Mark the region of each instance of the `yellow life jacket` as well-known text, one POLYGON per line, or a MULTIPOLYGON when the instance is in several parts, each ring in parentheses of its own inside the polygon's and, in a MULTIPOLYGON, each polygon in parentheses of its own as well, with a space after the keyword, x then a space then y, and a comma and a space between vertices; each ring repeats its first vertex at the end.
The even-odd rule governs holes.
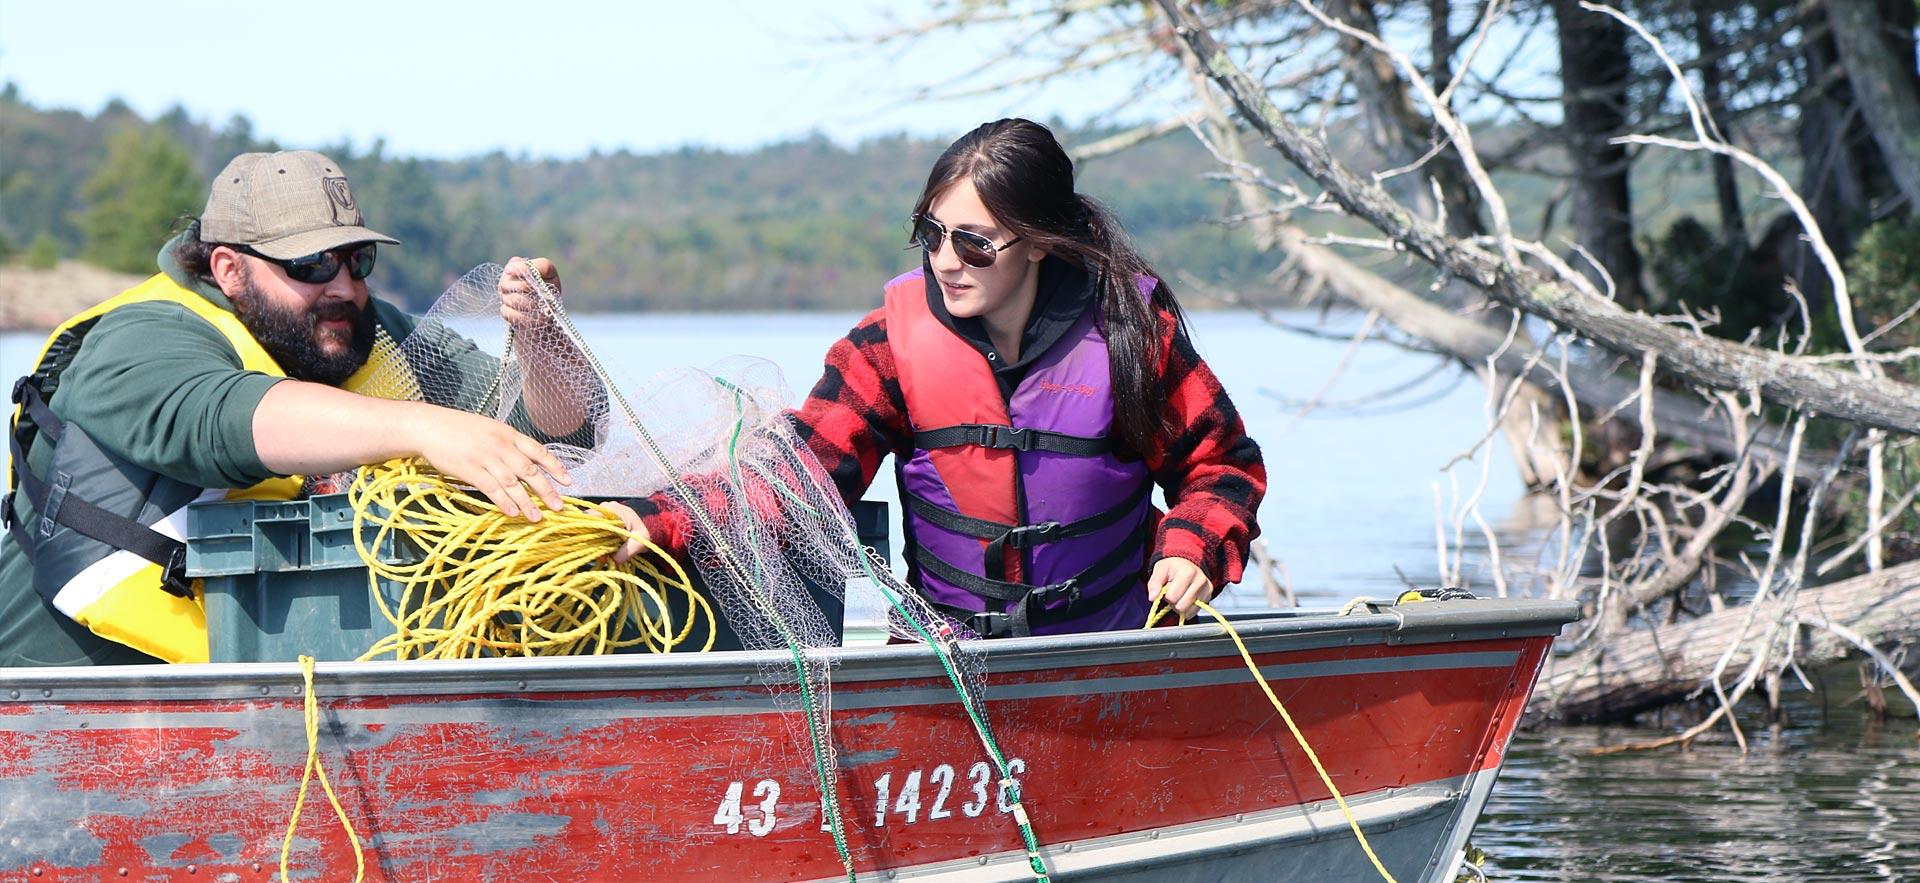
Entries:
MULTIPOLYGON (((210 654, 199 580, 184 587, 154 557, 104 543, 96 560, 65 563, 81 568, 57 587, 39 586, 58 610, 98 635, 170 662, 206 662, 210 654)), ((22 387, 33 381, 28 401, 17 405, 14 415, 13 465, 9 476, 15 492, 30 481, 44 485, 24 461, 22 419, 37 403, 40 420, 51 416, 37 397, 40 389, 57 389, 59 378, 98 319, 113 310, 133 304, 159 302, 177 304, 210 323, 231 345, 246 369, 278 378, 287 375, 235 315, 179 284, 163 273, 62 323, 50 336, 32 372, 15 391, 16 402, 22 400, 22 387)), ((295 497, 303 487, 302 476, 274 477, 245 488, 204 490, 192 502, 214 499, 286 500, 295 497)), ((177 543, 185 541, 186 505, 180 505, 144 527, 177 543)), ((374 356, 341 386, 349 391, 363 389, 394 350, 376 346, 374 356)), ((16 541, 33 557, 32 529, 12 524, 16 541)), ((85 495, 78 490, 65 504, 85 495)), ((13 515, 10 499, 6 515, 13 515)))

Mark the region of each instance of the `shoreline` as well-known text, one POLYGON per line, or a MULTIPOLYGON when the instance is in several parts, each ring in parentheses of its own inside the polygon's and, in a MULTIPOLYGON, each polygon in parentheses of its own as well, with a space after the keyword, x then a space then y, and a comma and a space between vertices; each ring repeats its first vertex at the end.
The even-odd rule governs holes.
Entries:
MULTIPOLYGON (((78 260, 63 259, 56 268, 47 270, 32 269, 19 264, 0 265, 0 332, 47 332, 74 315, 140 283, 151 274, 130 274, 107 270, 78 260)), ((652 310, 613 309, 601 310, 568 302, 574 315, 699 315, 720 313, 789 315, 794 314, 859 314, 878 306, 877 300, 872 304, 800 309, 782 309, 741 305, 737 307, 718 306, 709 310, 656 309, 652 310)), ((1196 292, 1185 295, 1183 306, 1189 314, 1245 309, 1196 292)), ((1300 304, 1286 304, 1287 309, 1300 304)))
POLYGON ((120 273, 75 260, 62 260, 54 269, 40 270, 15 264, 0 266, 0 331, 48 331, 72 316, 134 286, 147 277, 143 275, 120 273))

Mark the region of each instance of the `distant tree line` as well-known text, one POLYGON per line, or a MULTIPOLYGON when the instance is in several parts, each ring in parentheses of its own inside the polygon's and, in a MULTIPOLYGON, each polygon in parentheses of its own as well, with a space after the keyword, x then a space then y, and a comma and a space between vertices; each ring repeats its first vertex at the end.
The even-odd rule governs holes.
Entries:
MULTIPOLYGON (((692 148, 650 155, 598 152, 567 161, 492 154, 455 160, 395 157, 379 142, 361 150, 349 145, 315 145, 345 166, 372 226, 404 242, 384 252, 375 283, 386 293, 421 309, 469 267, 515 255, 545 255, 561 262, 571 305, 593 311, 851 309, 874 305, 880 283, 918 260, 906 247, 906 214, 944 142, 893 136, 846 148, 818 136, 739 153, 692 148)), ((116 100, 95 114, 32 107, 11 83, 0 91, 0 257, 51 267, 63 255, 125 272, 149 272, 159 245, 203 206, 207 179, 236 153, 285 147, 258 135, 244 116, 216 128, 177 107, 149 121, 116 100)), ((1243 232, 1217 223, 1226 202, 1202 177, 1212 161, 1197 145, 1170 141, 1088 164, 1081 187, 1113 206, 1155 263, 1229 287, 1256 284, 1263 271, 1243 232)), ((1062 132, 1069 141, 1097 138, 1101 133, 1062 132)))

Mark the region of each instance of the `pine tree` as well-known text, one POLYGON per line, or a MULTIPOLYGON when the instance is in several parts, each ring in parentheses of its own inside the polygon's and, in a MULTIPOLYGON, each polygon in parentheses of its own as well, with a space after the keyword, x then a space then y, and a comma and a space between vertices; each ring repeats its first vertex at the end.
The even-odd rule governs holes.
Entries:
POLYGON ((43 231, 37 235, 23 255, 23 262, 30 268, 40 270, 50 270, 57 266, 60 259, 59 245, 49 233, 43 231))
POLYGON ((203 198, 203 185, 194 171, 190 156, 175 138, 161 129, 126 127, 110 138, 106 162, 81 190, 87 206, 78 221, 85 238, 82 256, 91 262, 117 271, 138 273, 152 271, 156 252, 179 219, 195 211, 203 198))

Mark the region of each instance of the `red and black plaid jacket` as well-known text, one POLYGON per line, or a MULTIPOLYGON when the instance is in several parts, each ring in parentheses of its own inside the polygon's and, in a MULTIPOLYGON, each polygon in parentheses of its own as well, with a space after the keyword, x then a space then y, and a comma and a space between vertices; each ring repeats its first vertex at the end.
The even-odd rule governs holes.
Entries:
MULTIPOLYGON (((1254 513, 1265 492, 1266 473, 1258 446, 1248 436, 1232 401, 1169 314, 1161 312, 1163 355, 1157 376, 1166 389, 1165 425, 1174 428, 1142 456, 1170 506, 1159 521, 1148 566, 1162 557, 1180 557, 1198 564, 1216 587, 1240 580, 1250 541, 1259 533, 1254 513)), ((882 308, 870 313, 828 351, 824 373, 801 408, 789 413, 799 435, 823 465, 849 505, 863 497, 887 454, 903 459, 912 455, 912 434, 882 308)), ((661 495, 633 502, 657 544, 678 555, 684 548, 692 523, 684 509, 661 495)))

